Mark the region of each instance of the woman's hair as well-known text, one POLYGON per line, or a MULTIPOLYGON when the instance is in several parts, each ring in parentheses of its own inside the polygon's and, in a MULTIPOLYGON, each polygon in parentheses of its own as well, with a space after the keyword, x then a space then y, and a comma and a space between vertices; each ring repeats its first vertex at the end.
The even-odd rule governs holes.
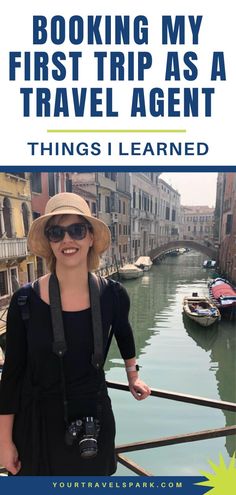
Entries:
MULTIPOLYGON (((98 269, 100 262, 100 257, 94 250, 94 248, 95 247, 91 246, 88 252, 87 258, 88 270, 89 271, 93 271, 97 269, 98 269)), ((56 259, 51 249, 50 255, 46 258, 45 257, 47 267, 48 269, 51 273, 55 271, 56 265, 56 259)), ((45 227, 46 228, 51 225, 55 225, 56 223, 61 221, 61 220, 67 216, 68 215, 57 215, 50 218, 45 227)), ((78 217, 82 219, 88 225, 89 231, 89 232, 93 233, 93 229, 91 224, 82 216, 78 217)))

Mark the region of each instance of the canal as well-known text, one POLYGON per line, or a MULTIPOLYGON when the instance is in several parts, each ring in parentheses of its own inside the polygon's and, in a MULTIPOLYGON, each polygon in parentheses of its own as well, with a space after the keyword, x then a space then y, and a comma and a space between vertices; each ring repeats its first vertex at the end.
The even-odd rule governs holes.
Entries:
MULTIPOLYGON (((168 257, 159 265, 155 266, 141 278, 124 282, 131 300, 130 320, 135 334, 138 363, 142 366, 140 376, 153 388, 200 396, 213 399, 236 402, 236 323, 223 320, 207 329, 202 328, 192 321, 183 319, 182 310, 182 301, 184 296, 196 292, 207 295, 207 280, 211 273, 201 268, 204 256, 197 252, 191 251, 176 257, 168 257)), ((152 397, 142 402, 137 401, 127 392, 110 390, 116 420, 117 430, 116 444, 156 439, 162 437, 182 434, 232 425, 236 423, 236 413, 152 397)), ((183 476, 200 475, 200 470, 209 471, 209 458, 218 465, 221 452, 227 464, 236 448, 236 435, 224 437, 129 453, 125 455, 155 475, 183 476)), ((126 374, 115 341, 113 341, 106 364, 107 380, 126 383, 126 374)), ((117 475, 132 475, 134 474, 119 464, 117 475)))

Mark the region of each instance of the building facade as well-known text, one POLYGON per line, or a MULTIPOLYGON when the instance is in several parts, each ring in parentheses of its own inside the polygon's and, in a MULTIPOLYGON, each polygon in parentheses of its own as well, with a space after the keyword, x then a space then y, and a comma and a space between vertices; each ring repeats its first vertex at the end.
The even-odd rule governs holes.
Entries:
POLYGON ((29 254, 27 247, 27 236, 32 219, 30 178, 28 173, 1 173, 0 176, 0 311, 4 311, 4 308, 8 307, 11 296, 18 286, 34 280, 35 274, 35 268, 34 257, 29 254))
POLYGON ((236 173, 225 173, 224 176, 223 197, 222 206, 220 228, 220 238, 219 261, 220 270, 232 283, 236 284, 236 173))
POLYGON ((213 243, 214 231, 214 208, 210 208, 209 206, 184 206, 184 239, 189 240, 196 240, 209 244, 213 243))
POLYGON ((158 226, 158 244, 159 246, 167 243, 171 241, 179 240, 183 238, 182 219, 182 213, 181 209, 180 200, 181 196, 173 187, 163 180, 164 179, 159 178, 158 183, 157 199, 158 209, 157 209, 159 225, 158 226))
POLYGON ((158 208, 157 204, 158 202, 157 195, 158 173, 143 172, 143 173, 130 173, 131 200, 131 259, 136 260, 138 256, 146 255, 158 245, 158 208))

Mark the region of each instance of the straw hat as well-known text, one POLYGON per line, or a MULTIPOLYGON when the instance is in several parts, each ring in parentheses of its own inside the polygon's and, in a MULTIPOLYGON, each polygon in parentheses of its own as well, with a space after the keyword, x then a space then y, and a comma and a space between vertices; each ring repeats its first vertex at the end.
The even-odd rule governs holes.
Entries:
POLYGON ((99 255, 103 253, 109 246, 111 238, 109 229, 106 224, 92 215, 89 207, 85 200, 79 195, 72 193, 65 192, 57 194, 50 199, 47 204, 45 210, 45 214, 34 220, 31 226, 28 237, 28 247, 31 252, 38 256, 48 258, 52 252, 48 241, 44 234, 45 227, 50 218, 57 215, 72 214, 82 216, 92 225, 94 238, 93 247, 94 252, 99 255))

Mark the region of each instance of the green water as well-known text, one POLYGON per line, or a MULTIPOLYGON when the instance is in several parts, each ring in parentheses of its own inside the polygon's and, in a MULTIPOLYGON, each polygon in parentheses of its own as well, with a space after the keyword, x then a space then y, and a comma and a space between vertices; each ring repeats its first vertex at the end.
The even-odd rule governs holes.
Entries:
MULTIPOLYGON (((207 279, 211 273, 202 268, 203 256, 197 252, 191 251, 180 256, 166 258, 161 265, 153 266, 152 270, 139 279, 124 282, 131 299, 130 319, 135 335, 138 361, 142 368, 140 375, 151 387, 209 398, 236 402, 236 324, 223 320, 207 329, 202 328, 192 321, 183 319, 182 310, 183 296, 196 292, 207 295, 207 279)), ((142 402, 138 402, 127 392, 110 390, 117 427, 116 445, 147 440, 233 425, 236 421, 236 414, 215 409, 151 397, 142 402)), ((220 451, 227 464, 236 448, 236 435, 129 453, 125 455, 155 475, 200 475, 199 470, 210 470, 208 463, 209 458, 218 465, 220 451)), ((106 365, 108 380, 126 382, 126 374, 115 342, 113 342, 106 365)), ((133 475, 126 468, 119 466, 117 475, 133 475)))

